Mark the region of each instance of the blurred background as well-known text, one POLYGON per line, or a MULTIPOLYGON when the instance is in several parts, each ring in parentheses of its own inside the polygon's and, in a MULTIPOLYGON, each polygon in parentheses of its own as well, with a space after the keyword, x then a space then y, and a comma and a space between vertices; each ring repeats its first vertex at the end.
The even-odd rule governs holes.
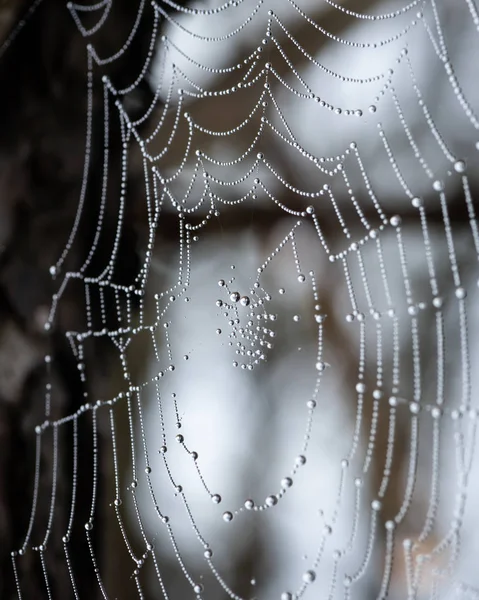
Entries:
POLYGON ((477 262, 479 247, 476 218, 479 89, 475 72, 479 17, 473 0, 321 2, 298 0, 136 4, 113 2, 69 6, 47 1, 4 11, 3 77, 15 99, 4 102, 5 130, 2 158, 2 336, 0 340, 1 436, 5 443, 1 498, 3 597, 60 597, 253 599, 340 598, 479 598, 476 563, 479 483, 475 444, 477 421, 477 262))

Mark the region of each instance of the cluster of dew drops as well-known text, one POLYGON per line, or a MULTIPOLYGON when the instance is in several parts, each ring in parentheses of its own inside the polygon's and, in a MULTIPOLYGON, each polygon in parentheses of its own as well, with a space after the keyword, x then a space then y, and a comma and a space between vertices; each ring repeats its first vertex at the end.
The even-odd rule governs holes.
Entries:
MULTIPOLYGON (((234 347, 238 358, 233 362, 233 366, 251 371, 262 362, 266 361, 268 352, 273 348, 273 340, 276 336, 276 331, 270 327, 279 317, 275 314, 267 311, 267 304, 272 300, 272 296, 263 289, 259 281, 255 281, 248 294, 243 295, 231 287, 235 280, 231 278, 228 282, 221 278, 218 282, 218 286, 224 291, 224 297, 216 300, 216 306, 223 311, 222 316, 226 319, 229 328, 228 341, 229 346, 234 347)), ((223 335, 223 330, 219 328, 215 331, 219 335, 223 335)), ((232 265, 233 271, 236 266, 232 265)))

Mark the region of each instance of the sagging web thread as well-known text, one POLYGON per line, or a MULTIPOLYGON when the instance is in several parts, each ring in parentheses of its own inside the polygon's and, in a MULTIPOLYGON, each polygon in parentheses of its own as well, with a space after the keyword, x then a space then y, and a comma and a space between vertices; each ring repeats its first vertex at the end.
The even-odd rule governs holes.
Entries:
MULTIPOLYGON (((454 567, 459 559, 469 477, 475 465, 475 439, 479 413, 472 392, 467 287, 457 249, 458 239, 449 215, 448 190, 454 181, 469 215, 468 251, 479 257, 479 239, 469 173, 471 166, 451 149, 423 96, 408 43, 418 35, 427 40, 455 99, 457 112, 477 131, 479 120, 454 71, 439 5, 435 0, 415 0, 399 9, 375 16, 355 12, 328 0, 323 5, 360 22, 368 21, 368 39, 354 41, 329 33, 293 0, 282 0, 293 14, 346 53, 378 53, 391 46, 398 49, 392 68, 362 77, 346 76, 323 65, 292 36, 276 5, 268 10, 264 2, 230 1, 214 9, 185 8, 163 1, 191 18, 185 21, 166 13, 161 3, 153 3, 150 49, 143 69, 129 86, 119 90, 107 76, 103 77, 104 123, 104 186, 99 202, 98 230, 85 263, 75 273, 61 270, 77 236, 89 180, 92 128, 93 73, 97 68, 116 61, 128 52, 147 2, 142 0, 130 35, 116 55, 101 57, 88 39, 106 24, 112 1, 105 0, 93 6, 67 5, 84 39, 88 59, 85 170, 77 214, 68 240, 50 275, 59 282, 45 329, 51 328, 66 288, 74 280, 80 281, 85 291, 85 330, 67 333, 83 382, 89 377, 83 361, 84 345, 93 337, 105 337, 116 347, 125 379, 124 390, 108 400, 89 400, 74 413, 54 422, 49 417, 50 388, 46 390, 45 421, 36 426, 37 452, 31 519, 22 545, 11 553, 14 572, 28 551, 36 551, 43 564, 55 518, 55 492, 59 429, 70 428, 76 456, 78 419, 93 418, 95 459, 90 517, 84 526, 94 568, 97 560, 90 538, 95 522, 98 467, 96 422, 100 411, 108 412, 115 478, 109 495, 132 563, 132 575, 142 598, 144 564, 154 563, 157 597, 170 598, 153 536, 144 527, 139 495, 143 490, 158 518, 158 536, 165 536, 194 597, 207 599, 209 590, 192 572, 175 537, 175 526, 162 507, 164 495, 175 495, 190 523, 198 553, 227 596, 239 600, 226 573, 215 566, 215 537, 201 528, 185 487, 178 482, 171 450, 175 445, 192 463, 205 495, 215 504, 224 504, 225 490, 212 489, 200 455, 189 445, 188 436, 170 424, 166 412, 165 383, 186 371, 191 356, 178 354, 174 342, 176 322, 174 308, 182 301, 186 310, 194 293, 195 255, 216 218, 243 205, 262 204, 283 212, 292 221, 251 272, 241 273, 248 286, 239 288, 237 274, 218 276, 216 305, 200 307, 205 315, 215 314, 223 324, 215 333, 231 354, 231 368, 259 376, 278 343, 288 344, 288 335, 282 335, 282 302, 292 289, 300 288, 308 308, 293 317, 316 331, 315 357, 308 357, 313 382, 304 404, 304 440, 290 439, 291 458, 278 485, 265 497, 251 496, 221 512, 226 528, 256 515, 282 510, 286 498, 311 481, 304 477, 316 423, 324 411, 322 382, 336 369, 325 357, 328 316, 323 309, 327 272, 343 279, 345 324, 350 328, 357 378, 349 383, 355 397, 355 418, 348 452, 337 467, 339 478, 333 508, 320 512, 320 525, 312 526, 317 547, 306 568, 276 596, 284 600, 315 596, 318 574, 328 555, 329 597, 355 597, 355 587, 377 561, 376 546, 383 539, 378 598, 387 596, 395 563, 400 559, 405 565, 403 597, 419 597, 424 573, 433 565, 428 595, 439 598, 441 586, 454 589, 454 567), (387 158, 388 174, 404 201, 391 216, 388 200, 375 191, 359 138, 335 156, 317 155, 295 131, 283 108, 288 95, 315 109, 318 121, 326 115, 359 120, 378 141, 377 152, 387 158), (254 25, 262 31, 252 52, 238 64, 212 68, 195 58, 166 35, 161 38, 162 71, 152 105, 144 115, 132 121, 122 100, 139 86, 154 61, 159 24, 162 20, 216 52, 254 25), (115 284, 114 272, 125 209, 132 200, 127 194, 128 162, 133 147, 139 148, 143 163, 148 236, 141 269, 129 286, 115 284), (111 128, 120 127, 123 146, 123 167, 117 231, 109 263, 96 278, 85 275, 101 234, 108 182, 108 139, 111 128), (153 319, 145 309, 145 294, 165 214, 176 215, 176 253, 160 259, 176 272, 174 281, 156 294, 153 319), (40 448, 46 430, 52 429, 54 454, 51 509, 43 541, 34 547, 31 538, 41 473, 40 448), (432 444, 425 450, 431 463, 428 506, 425 518, 413 535, 403 534, 417 485, 421 425, 427 420, 432 431, 432 444), (453 516, 441 537, 435 537, 440 489, 440 452, 447 426, 453 431, 450 450, 456 457, 453 516), (216 130, 188 112, 188 105, 224 97, 223 111, 246 89, 256 97, 252 108, 234 114, 234 127, 216 130), (408 419, 407 473, 400 506, 384 520, 382 503, 391 484, 398 420, 408 419), (392 138, 382 125, 381 112, 385 104, 393 107, 415 163, 431 190, 427 200, 415 191, 417 179, 401 169, 392 138), (282 47, 288 38, 312 71, 320 71, 332 85, 369 87, 371 100, 363 106, 354 101, 354 92, 340 94, 340 101, 329 99, 329 86, 317 90, 282 47), (314 170, 309 191, 294 184, 260 145, 263 137, 288 150, 314 170), (137 337, 148 341, 156 362, 155 375, 139 383, 132 378, 127 358, 129 345, 137 337), (401 207, 414 208, 413 226, 419 227, 424 267, 421 286, 413 279, 401 207), (405 82, 440 158, 428 159, 416 139, 401 100, 405 82), (453 311, 461 374, 460 398, 448 397, 447 311, 453 311), (365 491, 375 451, 380 413, 388 413, 388 441, 382 476, 372 496, 365 491), (432 234, 427 212, 430 205, 440 208, 446 256, 438 259, 436 248, 437 227, 432 234), (426 321, 435 359, 433 383, 424 380, 423 329, 426 321), (131 495, 135 525, 142 544, 131 543, 124 528, 123 499, 131 495), (238 23, 227 34, 204 35, 201 23, 230 15, 230 23, 238 23), (121 478, 117 455, 119 444, 131 447, 130 482, 121 478), (118 297, 117 326, 112 328, 102 300, 106 288, 118 297), (153 453, 159 454, 170 486, 158 488, 151 465, 153 453), (282 257, 286 262, 284 287, 272 289, 269 272, 282 257), (348 539, 334 537, 346 504, 353 512, 348 539), (146 397, 156 398, 155 437, 144 422, 146 397), (118 406, 127 406, 129 439, 118 437, 118 406), (211 140, 230 140, 236 156, 216 156, 211 140), (166 162, 185 122, 180 159, 174 165, 166 162), (157 110, 157 124, 147 138, 140 136, 139 126, 157 110), (89 30, 81 24, 84 11, 98 12, 98 23, 89 30), (307 267, 311 255, 325 257, 329 264, 317 270, 307 267), (91 313, 94 302, 101 306, 103 326, 95 328, 91 313), (304 232, 314 229, 317 250, 302 242, 304 232), (246 151, 234 139, 253 128, 246 151), (382 38, 383 22, 393 22, 396 31, 382 38), (361 519, 368 520, 366 541, 358 533, 361 519), (372 418, 365 422, 365 404, 372 399, 372 418), (289 77, 281 75, 275 62, 288 65, 289 77), (201 73, 216 76, 212 85, 202 82, 201 73), (221 78, 235 75, 234 84, 221 85, 221 78), (342 566, 354 554, 356 568, 342 566), (362 444, 364 423, 368 423, 367 444, 362 444), (397 539, 402 539, 401 557, 397 557, 397 539), (407 340, 409 359, 400 344, 407 340), (401 73, 402 90, 394 85, 401 73)), ((75 510, 76 462, 73 458, 71 519, 62 539, 74 596, 78 598, 69 549, 75 510)), ((473 0, 464 0, 456 9, 470 12, 470 22, 479 30, 479 18, 473 0)), ((181 423, 181 399, 172 394, 176 422, 181 423)), ((478 592, 461 584, 464 597, 478 597, 478 592)), ((106 599, 109 594, 97 569, 98 586, 106 599)))

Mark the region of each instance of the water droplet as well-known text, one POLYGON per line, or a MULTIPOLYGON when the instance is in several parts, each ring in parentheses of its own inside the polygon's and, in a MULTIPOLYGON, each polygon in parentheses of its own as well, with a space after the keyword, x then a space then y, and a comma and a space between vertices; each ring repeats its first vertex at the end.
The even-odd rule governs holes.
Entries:
POLYGON ((466 164, 464 160, 457 160, 454 164, 454 168, 456 172, 460 173, 464 173, 466 169, 466 164))
POLYGON ((390 224, 394 227, 399 227, 401 224, 402 220, 400 216, 399 215, 395 215, 390 218, 390 224))
POLYGON ((303 455, 299 455, 296 459, 295 461, 297 466, 301 466, 305 464, 306 462, 306 457, 303 455))
POLYGON ((225 280, 222 279, 218 281, 218 286, 223 287, 225 286, 225 280))
POLYGON ((419 414, 420 410, 420 405, 416 402, 411 402, 409 405, 410 412, 413 414, 419 414))
POLYGON ((306 281, 306 278, 304 274, 299 274, 297 278, 298 282, 303 283, 306 281))
POLYGON ((247 296, 242 296, 240 300, 240 304, 245 307, 247 307, 250 303, 250 298, 247 296))
POLYGON ((211 559, 213 555, 213 551, 210 549, 206 549, 204 552, 204 557, 207 559, 211 559))
POLYGON ((244 504, 245 508, 248 510, 252 510, 254 506, 254 501, 251 499, 247 499, 244 504))
POLYGON ((359 393, 364 393, 366 390, 366 385, 362 382, 358 382, 356 385, 356 391, 359 393))
POLYGON ((311 570, 309 570, 304 573, 302 578, 305 583, 310 583, 314 582, 316 578, 316 574, 315 571, 311 570))
POLYGON ((226 511, 223 515, 223 520, 226 522, 231 522, 233 519, 233 515, 230 511, 226 511))
POLYGON ((423 206, 423 201, 421 198, 417 197, 413 197, 411 201, 412 206, 416 208, 419 208, 423 206))
POLYGON ((457 289, 456 287, 455 294, 456 298, 461 299, 465 299, 467 295, 467 294, 466 290, 462 287, 458 287, 457 289))
POLYGON ((213 502, 213 503, 217 504, 221 503, 222 498, 221 497, 219 494, 214 494, 211 498, 213 502))
POLYGON ((236 303, 237 302, 240 300, 240 294, 238 292, 234 292, 230 294, 230 297, 231 301, 236 303))
POLYGON ((293 481, 291 477, 286 477, 281 480, 281 487, 285 489, 288 488, 289 488, 293 485, 293 481))
POLYGON ((205 587, 201 584, 196 584, 193 589, 193 591, 197 594, 201 594, 203 592, 204 588, 205 587))
POLYGON ((268 507, 271 507, 276 505, 278 501, 278 499, 276 495, 271 495, 266 498, 265 502, 268 507))
POLYGON ((438 192, 442 192, 444 189, 444 185, 442 181, 438 180, 437 180, 433 182, 433 189, 438 192))

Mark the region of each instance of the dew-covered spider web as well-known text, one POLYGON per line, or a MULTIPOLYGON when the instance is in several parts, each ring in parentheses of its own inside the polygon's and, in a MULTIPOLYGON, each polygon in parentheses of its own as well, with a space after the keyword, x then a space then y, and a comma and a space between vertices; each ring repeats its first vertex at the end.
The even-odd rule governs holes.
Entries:
MULTIPOLYGON (((62 533, 72 597, 79 598, 74 558, 70 551, 78 510, 78 486, 90 485, 91 503, 83 531, 102 598, 123 597, 111 590, 92 541, 100 509, 96 490, 102 486, 115 542, 108 545, 106 557, 120 576, 133 583, 134 597, 172 599, 479 598, 479 480, 475 445, 479 418, 477 363, 479 355, 477 269, 479 238, 476 218, 479 138, 479 13, 474 0, 363 1, 235 0, 178 6, 171 0, 141 1, 129 36, 113 55, 103 55, 94 38, 108 22, 112 0, 89 5, 65 3, 83 38, 88 64, 84 172, 77 213, 63 251, 50 271, 56 287, 45 329, 51 331, 69 286, 84 296, 84 328, 66 333, 79 370, 78 386, 91 382, 99 365, 84 361, 85 349, 100 338, 114 354, 121 376, 107 396, 86 396, 75 412, 54 420, 50 415, 51 380, 45 392, 45 419, 31 431, 37 441, 30 521, 20 547, 11 549, 14 574, 22 561, 47 561, 51 534, 57 527, 56 472, 59 460, 71 463, 69 520, 62 533), (96 202, 96 231, 84 262, 75 272, 65 268, 85 215, 93 143, 101 147, 103 181, 96 202), (119 253, 125 222, 133 205, 145 224, 138 270, 130 282, 118 282, 119 253), (126 56, 142 19, 149 18, 151 42, 145 64, 132 82, 121 84, 108 74, 109 66, 126 56), (117 184, 117 230, 111 238, 110 261, 94 275, 89 268, 102 238, 107 193, 117 184), (52 444, 54 455, 49 515, 37 513, 42 444, 52 444), (77 471, 80 421, 93 422, 91 473, 80 479, 77 471), (123 141, 121 181, 111 183, 108 140, 115 130, 123 141), (148 80, 155 90, 150 108, 138 115, 134 93, 148 80), (142 193, 129 191, 131 164, 142 165, 142 193), (103 101, 102 120, 93 119, 93 95, 103 101), (32 539, 33 523, 44 521, 44 539, 32 539), (74 440, 68 453, 59 439, 74 440), (116 306, 104 302, 106 293, 115 298, 116 306), (105 463, 113 475, 105 479, 105 463)), ((53 360, 45 356, 47 374, 53 360)))

